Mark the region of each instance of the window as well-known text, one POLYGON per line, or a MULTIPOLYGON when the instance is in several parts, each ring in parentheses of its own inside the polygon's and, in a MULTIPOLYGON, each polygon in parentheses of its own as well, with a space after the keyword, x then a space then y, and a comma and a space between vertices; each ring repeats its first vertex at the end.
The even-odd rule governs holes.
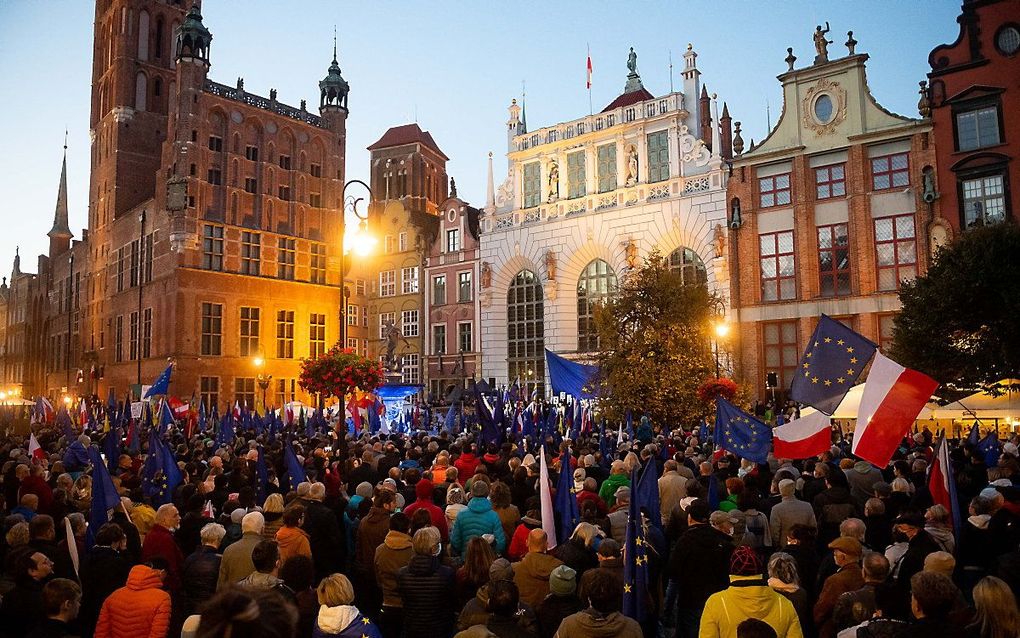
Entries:
POLYGON ((322 173, 322 169, 320 164, 312 163, 309 167, 310 173, 312 177, 316 178, 320 178, 322 173))
POLYGON ((200 399, 203 405, 205 405, 208 412, 212 412, 212 407, 219 405, 219 377, 210 377, 204 376, 200 378, 200 399))
POLYGON ((289 379, 281 378, 276 380, 276 385, 275 397, 276 405, 283 406, 295 401, 295 397, 297 384, 295 379, 289 379))
POLYGON ((791 182, 789 173, 784 173, 773 176, 758 178, 759 187, 760 207, 764 208, 778 206, 789 205, 791 202, 791 182))
POLYGON ((846 196, 845 168, 845 164, 837 164, 828 166, 815 168, 815 177, 817 200, 846 196))
POLYGON ((444 305, 446 302, 446 275, 440 275, 433 277, 432 288, 432 303, 435 305, 444 305))
POLYGON ((473 292, 472 287, 472 273, 469 271, 458 273, 458 303, 465 303, 471 301, 473 292))
POLYGON ((889 155, 872 158, 871 163, 874 190, 881 190, 909 186, 909 165, 907 152, 889 155))
POLYGON ((207 181, 213 185, 222 185, 222 173, 221 169, 217 168, 209 168, 208 171, 208 177, 207 181))
POLYGON ((244 188, 246 192, 254 194, 258 193, 258 182, 256 178, 252 177, 246 177, 244 181, 244 188))
POLYGON ((210 356, 220 356, 222 352, 222 304, 204 302, 201 307, 202 311, 201 320, 201 343, 200 354, 210 356))
POLYGON ((900 282, 906 279, 911 279, 916 276, 916 253, 915 230, 913 214, 876 219, 874 220, 878 275, 878 290, 897 290, 900 282))
POLYGON ((669 267, 670 271, 681 276, 684 283, 693 285, 695 284, 705 286, 707 285, 707 271, 703 262, 697 253, 691 249, 681 246, 672 252, 669 257, 669 267))
POLYGON ((575 198, 584 196, 586 192, 585 155, 584 151, 578 151, 567 155, 568 198, 575 198))
POLYGON ((143 275, 144 279, 144 283, 148 283, 152 281, 153 250, 155 235, 155 233, 151 233, 146 237, 144 251, 144 271, 143 275))
POLYGON ((385 338, 385 332, 388 325, 392 323, 396 324, 396 316, 395 312, 384 312, 379 314, 379 338, 385 338))
POLYGON ((541 190, 540 165, 537 161, 524 165, 523 170, 523 204, 524 208, 531 208, 539 205, 541 201, 541 190))
POLYGON ((597 147, 597 160, 598 192, 602 193, 615 190, 617 186, 616 144, 605 144, 597 147))
POLYGON ((115 323, 115 362, 123 362, 123 315, 117 315, 115 323))
POLYGON ((140 249, 138 240, 133 240, 130 245, 130 274, 129 278, 130 282, 129 286, 134 287, 139 285, 139 278, 141 265, 140 260, 140 249))
POLYGON ((240 307, 240 317, 239 332, 240 336, 239 353, 242 357, 254 356, 259 353, 260 333, 260 308, 256 307, 240 307))
POLYGON ((961 181, 965 229, 1000 223, 1005 220, 1005 208, 1004 179, 1002 174, 961 181))
POLYGON ((310 260, 310 283, 322 284, 326 283, 326 248, 325 244, 317 243, 311 243, 310 248, 311 253, 310 260))
POLYGON ((282 200, 289 201, 291 198, 291 190, 289 186, 285 185, 280 185, 278 188, 278 198, 282 200))
POLYGON ((282 279, 293 280, 295 276, 296 244, 296 240, 291 238, 281 238, 278 239, 278 253, 277 257, 278 265, 278 278, 282 279))
POLYGON ((279 167, 285 170, 291 170, 291 160, 290 156, 281 154, 278 158, 279 167))
POLYGON ((134 360, 138 359, 139 351, 139 313, 136 311, 130 313, 129 340, 129 360, 134 360))
POLYGON ((323 355, 326 350, 326 315, 319 313, 312 313, 309 317, 309 357, 313 359, 323 355))
POLYGON ((396 238, 392 235, 386 235, 384 238, 384 253, 389 254, 395 252, 396 242, 396 238))
POLYGON ((124 285, 127 253, 126 252, 126 247, 122 247, 118 249, 117 266, 117 291, 120 292, 124 290, 124 285))
POLYGON ((617 291, 617 278, 614 271, 608 263, 600 259, 596 259, 589 263, 582 272, 579 278, 577 286, 577 314, 578 350, 582 352, 598 351, 599 347, 599 340, 594 319, 596 307, 608 301, 617 291))
POLYGON ((435 355, 441 355, 446 354, 446 324, 433 325, 432 336, 432 353, 435 355))
POLYGON ((984 107, 956 114, 957 150, 964 151, 1000 144, 998 107, 993 106, 984 107))
POLYGON ((356 338, 348 337, 346 340, 346 348, 348 349, 353 353, 359 353, 359 340, 356 338))
POLYGON ((367 285, 365 279, 356 279, 356 295, 361 296, 366 296, 367 285))
POLYGON ((208 146, 211 151, 218 152, 222 152, 223 146, 223 141, 221 137, 215 136, 210 136, 208 146))
POLYGON ((522 270, 512 279, 507 295, 508 378, 514 379, 519 378, 524 379, 528 395, 534 389, 539 389, 541 395, 545 377, 544 358, 544 303, 542 286, 538 277, 533 271, 522 270))
POLYGON ((416 353, 410 353, 405 355, 401 359, 401 381, 405 384, 419 384, 421 379, 420 370, 420 356, 416 353))
POLYGON ((793 231, 783 231, 781 232, 761 234, 759 237, 762 296, 762 301, 772 301, 792 299, 796 298, 795 273, 795 265, 793 231))
POLYGON ((248 145, 245 149, 245 156, 247 160, 254 161, 258 161, 259 152, 257 146, 248 145))
POLYGON ((379 272, 379 297, 395 296, 396 292, 396 278, 394 270, 388 270, 379 272))
POLYGON ((851 294, 849 252, 847 223, 819 226, 817 229, 819 256, 820 294, 827 297, 851 294))
POLYGON ((408 236, 407 232, 400 232, 399 235, 399 251, 404 252, 408 250, 408 236))
POLYGON ((458 324, 458 352, 471 352, 473 349, 472 326, 471 322, 462 322, 458 324))
POLYGON ((834 107, 832 98, 828 94, 822 93, 816 99, 813 108, 814 115, 817 121, 822 124, 828 124, 833 118, 834 107))
POLYGON ((797 344, 797 321, 785 321, 762 324, 763 360, 765 364, 765 373, 776 373, 778 380, 777 390, 787 390, 792 382, 793 376, 797 371, 799 352, 797 344))
POLYGON ((895 314, 883 314, 878 316, 879 324, 879 346, 882 351, 889 352, 894 340, 894 332, 895 328, 894 324, 896 316, 895 314))
POLYGON ((321 199, 321 194, 317 193, 309 193, 309 205, 314 208, 319 208, 322 206, 321 199))
POLYGON ((648 164, 648 182, 656 182, 665 180, 669 178, 669 159, 667 131, 659 131, 659 132, 648 134, 646 137, 648 164))
POLYGON ((996 47, 1002 55, 1011 56, 1015 55, 1020 48, 1020 29, 1013 25, 1004 25, 998 32, 995 37, 996 47))
POLYGON ((224 227, 205 224, 203 232, 203 268, 210 270, 223 271, 223 245, 224 227))
POLYGON ((368 306, 362 306, 362 327, 367 328, 369 327, 368 310, 368 306))
POLYGON ((290 310, 279 310, 277 313, 277 358, 288 359, 294 358, 294 311, 290 310))
POLYGON ((459 229, 449 229, 446 233, 446 252, 451 253, 458 252, 460 249, 460 240, 459 229))
POLYGON ((401 323, 402 335, 405 337, 417 337, 419 334, 419 310, 406 310, 401 312, 401 323))
POLYGON ((358 326, 359 309, 357 305, 349 304, 347 305, 346 320, 346 325, 351 326, 358 326))
POLYGON ((251 407, 255 406, 255 398, 256 378, 245 378, 239 377, 235 379, 235 401, 242 406, 251 407))
POLYGON ((261 236, 260 233, 249 231, 242 231, 241 238, 241 274, 258 276, 260 272, 261 236))
POLYGON ((402 287, 402 294, 413 294, 419 292, 418 268, 416 265, 411 267, 406 267, 401 269, 402 287))
POLYGON ((152 323, 152 308, 145 308, 143 312, 142 339, 141 354, 142 358, 149 358, 151 355, 152 323))

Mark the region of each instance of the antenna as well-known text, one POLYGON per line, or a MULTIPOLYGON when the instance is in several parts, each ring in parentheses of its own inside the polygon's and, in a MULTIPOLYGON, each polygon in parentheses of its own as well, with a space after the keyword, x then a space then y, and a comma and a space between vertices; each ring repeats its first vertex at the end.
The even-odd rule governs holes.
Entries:
POLYGON ((674 92, 673 75, 673 67, 671 55, 671 50, 668 50, 669 68, 670 94, 674 92))
POLYGON ((333 62, 336 63, 337 61, 337 29, 334 23, 334 33, 333 62))
POLYGON ((768 98, 766 98, 766 107, 767 127, 767 131, 771 132, 770 109, 770 103, 768 98))
POLYGON ((65 126, 65 135, 63 148, 66 152, 68 145, 67 146, 68 137, 68 130, 65 126))

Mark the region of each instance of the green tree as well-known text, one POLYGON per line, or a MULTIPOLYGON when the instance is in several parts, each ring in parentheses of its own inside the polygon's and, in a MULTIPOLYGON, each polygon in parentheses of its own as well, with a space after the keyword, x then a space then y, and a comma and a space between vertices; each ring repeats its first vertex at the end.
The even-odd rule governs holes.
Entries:
POLYGON ((680 275, 670 271, 667 261, 657 252, 652 252, 642 265, 622 277, 617 296, 595 311, 595 324, 599 337, 600 351, 595 357, 599 372, 595 383, 601 411, 611 423, 622 421, 628 409, 632 410, 636 422, 639 415, 648 415, 655 425, 692 427, 711 409, 698 396, 698 388, 715 373, 710 347, 710 327, 719 300, 702 285, 684 282, 680 275))
POLYGON ((968 230, 955 241, 939 251, 927 273, 902 287, 900 294, 902 309, 895 319, 891 357, 903 365, 924 372, 944 385, 947 396, 988 387, 1001 379, 1020 377, 1020 229, 1012 223, 968 230))

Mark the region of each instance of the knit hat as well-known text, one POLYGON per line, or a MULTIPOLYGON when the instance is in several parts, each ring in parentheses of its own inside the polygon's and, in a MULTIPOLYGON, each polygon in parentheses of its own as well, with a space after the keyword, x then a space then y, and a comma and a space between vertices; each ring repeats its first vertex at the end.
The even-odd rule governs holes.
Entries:
POLYGON ((472 498, 483 498, 489 496, 489 486, 484 480, 473 480, 471 487, 471 494, 472 498))
POLYGON ((360 496, 367 499, 372 498, 373 492, 373 487, 371 483, 366 481, 358 484, 356 491, 356 495, 360 496))
POLYGON ((550 573, 550 593, 557 595, 571 595, 576 589, 576 571, 565 565, 560 565, 550 573))
POLYGON ((758 576, 762 575, 762 565, 758 556, 752 548, 745 545, 736 548, 731 555, 729 573, 738 576, 758 576))
POLYGON ((498 558, 490 565, 489 572, 489 578, 491 582, 502 580, 505 581, 512 581, 514 578, 513 568, 508 560, 504 558, 498 558))

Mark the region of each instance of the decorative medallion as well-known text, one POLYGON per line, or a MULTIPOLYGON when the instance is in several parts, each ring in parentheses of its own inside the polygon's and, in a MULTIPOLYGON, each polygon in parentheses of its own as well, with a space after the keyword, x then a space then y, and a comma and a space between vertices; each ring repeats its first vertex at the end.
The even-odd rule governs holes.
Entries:
POLYGON ((833 133, 838 125, 844 121, 846 116, 847 91, 836 82, 823 78, 807 91, 802 103, 802 122, 805 127, 812 130, 819 136, 833 133))

